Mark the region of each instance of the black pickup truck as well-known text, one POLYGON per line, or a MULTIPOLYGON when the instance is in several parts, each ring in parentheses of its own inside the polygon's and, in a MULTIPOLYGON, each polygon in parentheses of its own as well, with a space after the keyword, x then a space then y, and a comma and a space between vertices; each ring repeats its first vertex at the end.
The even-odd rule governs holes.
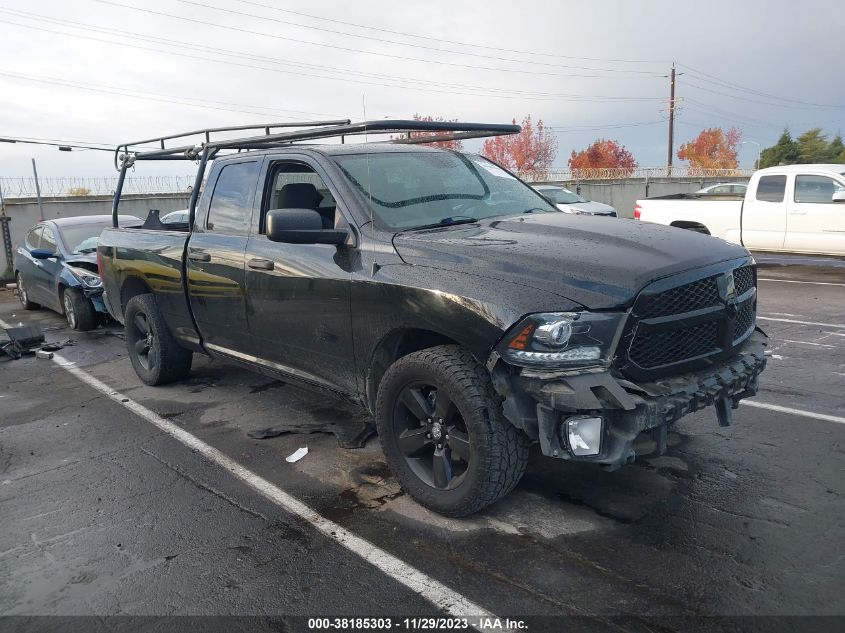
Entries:
MULTIPOLYGON (((153 386, 186 377, 194 352, 239 363, 359 403, 373 413, 385 457, 404 489, 422 504, 445 515, 464 516, 487 506, 511 490, 523 474, 532 442, 548 457, 588 462, 614 469, 635 459, 634 441, 645 433, 650 451, 665 451, 668 426, 683 416, 714 404, 719 422, 727 426, 740 399, 755 395, 765 363, 765 335, 756 328, 756 267, 745 248, 689 231, 638 222, 562 213, 511 173, 479 156, 425 146, 427 140, 514 133, 517 126, 379 121, 356 124, 337 122, 229 141, 213 141, 162 150, 134 151, 131 143, 119 148, 120 179, 135 161, 177 157, 201 161, 186 225, 162 225, 153 211, 142 228, 106 229, 99 240, 98 256, 108 310, 124 326, 130 359, 140 379, 153 386), (399 134, 386 143, 302 144, 303 140, 388 131, 399 134), (211 165, 201 196, 199 191, 207 164, 211 165)), ((116 227, 120 188, 114 206, 116 227)))

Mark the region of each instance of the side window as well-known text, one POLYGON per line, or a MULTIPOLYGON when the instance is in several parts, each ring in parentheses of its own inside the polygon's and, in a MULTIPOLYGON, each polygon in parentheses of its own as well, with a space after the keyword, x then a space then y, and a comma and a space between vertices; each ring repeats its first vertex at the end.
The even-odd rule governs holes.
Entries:
POLYGON ((758 183, 756 194, 756 199, 760 201, 773 202, 783 202, 785 194, 786 180, 786 175, 775 175, 771 176, 765 176, 761 177, 758 183))
POLYGON ((833 194, 843 189, 841 185, 831 178, 823 176, 805 175, 798 175, 795 182, 794 201, 801 203, 831 203, 833 194))
POLYGON ((251 216, 252 202, 259 169, 259 163, 254 161, 229 164, 223 167, 217 179, 211 199, 205 228, 210 231, 225 233, 247 234, 251 216))
MULTIPOLYGON (((274 164, 271 168, 269 182, 271 183, 265 195, 264 211, 280 209, 312 209, 320 213, 324 230, 336 228, 341 224, 346 224, 341 215, 337 210, 337 204, 329 189, 319 174, 306 164, 289 162, 274 164)), ((264 226, 262 217, 261 231, 263 234, 264 226)))
POLYGON ((27 248, 31 250, 39 248, 39 244, 41 235, 41 226, 32 229, 27 235, 25 239, 25 243, 27 248))
POLYGON ((42 232, 40 246, 41 249, 46 249, 56 254, 57 249, 56 240, 53 231, 49 227, 45 226, 42 228, 42 232))

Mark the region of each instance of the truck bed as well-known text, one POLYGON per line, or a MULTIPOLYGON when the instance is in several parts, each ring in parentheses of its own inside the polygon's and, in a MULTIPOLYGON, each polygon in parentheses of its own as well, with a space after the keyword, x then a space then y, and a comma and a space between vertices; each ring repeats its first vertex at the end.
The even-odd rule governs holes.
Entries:
POLYGON ((199 341, 191 318, 184 275, 183 257, 190 233, 179 229, 177 224, 176 230, 154 230, 139 228, 110 228, 103 231, 99 239, 98 249, 106 306, 110 314, 123 324, 124 298, 128 289, 135 291, 140 287, 155 294, 161 310, 172 332, 180 339, 199 341))
POLYGON ((698 230, 737 244, 741 244, 741 227, 740 222, 744 196, 728 194, 696 194, 674 194, 638 200, 636 204, 639 211, 639 219, 643 221, 698 230))

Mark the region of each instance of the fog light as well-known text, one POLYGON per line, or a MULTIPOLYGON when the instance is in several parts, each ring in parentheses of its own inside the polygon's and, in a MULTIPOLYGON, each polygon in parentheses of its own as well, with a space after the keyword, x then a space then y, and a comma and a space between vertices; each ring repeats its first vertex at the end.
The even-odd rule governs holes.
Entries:
POLYGON ((568 444, 573 455, 578 456, 595 455, 599 454, 601 447, 601 443, 603 420, 601 417, 570 417, 565 421, 568 440, 568 444))

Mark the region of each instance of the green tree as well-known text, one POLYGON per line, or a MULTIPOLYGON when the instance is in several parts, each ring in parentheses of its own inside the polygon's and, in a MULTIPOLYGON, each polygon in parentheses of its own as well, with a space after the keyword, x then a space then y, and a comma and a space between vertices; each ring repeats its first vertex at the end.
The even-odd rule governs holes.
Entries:
POLYGON ((788 128, 785 128, 777 143, 773 146, 762 150, 760 160, 759 168, 799 163, 800 159, 800 152, 798 144, 792 138, 788 128))
POLYGON ((829 158, 828 148, 829 144, 826 137, 822 132, 821 128, 813 128, 800 135, 797 139, 799 150, 800 163, 821 163, 826 162, 829 158))
POLYGON ((845 144, 843 144, 843 139, 841 133, 837 133, 837 134, 828 146, 829 161, 835 163, 845 163, 845 144))

